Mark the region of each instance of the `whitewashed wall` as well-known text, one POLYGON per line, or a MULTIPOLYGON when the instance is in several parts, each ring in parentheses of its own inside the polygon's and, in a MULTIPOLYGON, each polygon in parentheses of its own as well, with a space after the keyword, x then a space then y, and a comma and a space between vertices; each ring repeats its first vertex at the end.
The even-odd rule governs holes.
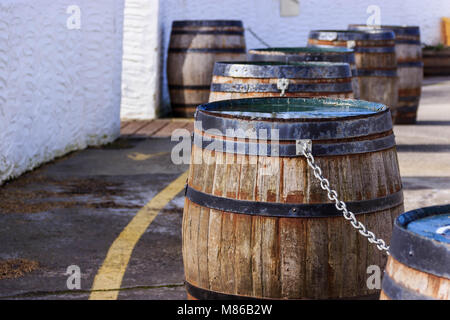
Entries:
POLYGON ((159 79, 160 69, 159 4, 159 0, 126 0, 125 5, 123 52, 123 67, 121 119, 151 119, 156 117, 159 113, 160 83, 159 79))
MULTIPOLYGON (((380 6, 381 24, 401 24, 420 25, 422 34, 422 41, 432 45, 440 41, 440 17, 450 16, 450 0, 305 0, 300 0, 300 10, 298 16, 290 17, 280 17, 280 0, 160 0, 160 27, 162 31, 162 37, 163 67, 165 64, 172 20, 191 19, 241 19, 244 23, 245 27, 249 27, 266 42, 271 46, 302 46, 306 44, 308 34, 311 29, 336 28, 346 29, 349 23, 365 23, 370 14, 366 13, 368 6, 375 5, 380 6)), ((168 110, 168 98, 167 80, 164 69, 162 75, 163 102, 165 110, 168 110)), ((265 47, 247 31, 245 35, 248 48, 265 47)))
POLYGON ((120 133, 120 86, 122 51, 123 0, 0 0, 0 184, 5 181, 56 157, 90 145, 98 145, 114 140, 120 133), (66 11, 71 4, 80 7, 80 29, 68 30, 67 21, 73 14, 66 11))

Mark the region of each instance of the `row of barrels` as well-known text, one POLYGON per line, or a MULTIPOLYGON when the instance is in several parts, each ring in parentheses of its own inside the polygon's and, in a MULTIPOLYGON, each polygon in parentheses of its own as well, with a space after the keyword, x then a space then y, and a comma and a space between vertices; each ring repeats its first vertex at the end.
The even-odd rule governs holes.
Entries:
MULTIPOLYGON (((403 193, 393 130, 392 113, 396 112, 396 99, 400 96, 413 96, 414 91, 402 91, 397 74, 400 61, 396 51, 403 49, 392 31, 381 30, 311 31, 308 48, 274 48, 249 50, 250 61, 244 61, 245 50, 242 23, 210 22, 192 22, 188 30, 180 30, 178 41, 203 44, 209 37, 220 38, 208 43, 207 48, 193 47, 190 55, 171 45, 172 59, 177 55, 178 68, 168 67, 175 78, 180 77, 180 69, 189 71, 184 79, 198 82, 171 81, 171 93, 175 92, 181 113, 187 114, 183 104, 189 97, 190 112, 196 111, 189 176, 186 187, 182 232, 182 249, 188 299, 348 299, 378 297, 382 299, 450 299, 450 249, 449 230, 450 206, 433 207, 404 214, 403 193), (375 236, 391 242, 389 258, 353 229, 360 222, 365 225, 363 234, 375 236), (370 267, 387 265, 381 291, 368 286, 368 271, 370 267), (323 187, 328 183, 338 199, 342 199, 358 223, 346 221, 323 187), (212 62, 200 77, 193 68, 201 68, 206 59, 212 62), (299 148, 306 140, 309 146, 307 159, 299 148), (216 59, 216 55, 223 54, 231 57, 216 59), (312 171, 311 158, 318 167, 312 171)), ((405 114, 402 121, 412 121, 412 116, 405 114)))
POLYGON ((418 27, 411 27, 350 25, 348 30, 325 30, 311 31, 309 35, 308 47, 255 49, 248 52, 248 62, 242 21, 216 20, 204 21, 177 21, 173 22, 168 58, 167 70, 172 109, 175 116, 192 117, 197 106, 203 103, 222 99, 267 96, 307 97, 312 96, 343 97, 353 98, 382 103, 390 107, 395 123, 404 124, 415 123, 420 98, 423 68, 420 41, 420 32, 418 27), (343 66, 333 66, 333 63, 348 63, 351 73, 350 77, 343 66), (330 64, 315 64, 310 62, 327 62, 330 64))

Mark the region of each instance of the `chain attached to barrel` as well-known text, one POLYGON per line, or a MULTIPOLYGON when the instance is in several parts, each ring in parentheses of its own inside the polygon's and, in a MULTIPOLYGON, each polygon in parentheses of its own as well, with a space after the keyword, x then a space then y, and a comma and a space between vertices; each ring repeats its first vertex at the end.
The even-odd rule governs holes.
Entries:
POLYGON ((389 248, 383 239, 378 239, 375 234, 367 229, 364 224, 357 220, 354 213, 348 210, 345 203, 338 199, 338 195, 336 191, 330 188, 330 184, 328 180, 322 176, 322 171, 318 165, 316 164, 313 156, 310 150, 312 149, 311 141, 305 140, 299 140, 298 143, 301 147, 301 153, 306 157, 308 165, 313 169, 314 176, 320 181, 320 185, 323 190, 327 192, 328 199, 335 202, 335 205, 338 210, 343 212, 343 216, 346 220, 350 222, 353 227, 358 230, 360 234, 367 238, 369 242, 375 244, 380 251, 386 251, 389 255, 389 248))

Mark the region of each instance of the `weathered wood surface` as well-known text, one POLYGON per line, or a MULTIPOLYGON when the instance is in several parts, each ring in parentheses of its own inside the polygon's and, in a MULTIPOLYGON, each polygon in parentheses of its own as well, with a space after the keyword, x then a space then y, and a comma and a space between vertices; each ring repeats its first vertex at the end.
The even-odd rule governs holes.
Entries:
POLYGON ((236 21, 206 20, 204 21, 175 21, 172 26, 167 65, 167 72, 172 111, 175 116, 192 117, 198 105, 208 102, 210 85, 215 61, 246 60, 246 49, 242 23, 236 21))
MULTIPOLYGON (((379 292, 367 288, 367 267, 371 265, 385 266, 386 256, 359 234, 343 217, 305 218, 268 217, 225 212, 200 206, 186 199, 183 222, 183 255, 186 279, 192 285, 208 290, 234 295, 263 298, 288 299, 319 299, 361 297, 379 292)), ((232 199, 285 203, 330 203, 303 157, 270 157, 234 154, 227 164, 224 153, 200 148, 194 144, 192 150, 192 160, 200 155, 205 160, 200 164, 191 163, 188 186, 205 193, 232 199)), ((352 201, 374 199, 398 192, 402 189, 395 147, 376 152, 338 156, 326 156, 316 157, 316 162, 344 201, 352 201)), ((378 236, 389 242, 393 221, 403 210, 403 204, 385 210, 357 215, 358 219, 378 236)), ((372 137, 360 137, 356 139, 372 139, 372 137)), ((206 134, 197 130, 196 134, 206 134)))
MULTIPOLYGON (((436 276, 422 271, 411 268, 403 264, 391 257, 389 257, 385 271, 393 281, 413 292, 433 299, 444 300, 450 300, 450 280, 445 278, 436 276)), ((382 300, 390 300, 390 297, 382 291, 380 298, 382 300)))
POLYGON ((397 60, 395 50, 395 36, 389 38, 388 36, 383 39, 375 34, 375 39, 371 39, 371 33, 382 32, 387 32, 380 30, 371 30, 367 31, 357 30, 341 30, 331 31, 311 31, 308 41, 308 46, 319 47, 347 47, 355 50, 355 58, 358 75, 360 95, 360 99, 370 101, 382 103, 390 107, 393 119, 395 119, 398 106, 398 99, 399 81, 397 73, 397 60), (338 35, 333 40, 333 34, 338 35), (363 33, 367 34, 364 36, 359 36, 363 33), (332 36, 327 39, 330 34, 332 36))

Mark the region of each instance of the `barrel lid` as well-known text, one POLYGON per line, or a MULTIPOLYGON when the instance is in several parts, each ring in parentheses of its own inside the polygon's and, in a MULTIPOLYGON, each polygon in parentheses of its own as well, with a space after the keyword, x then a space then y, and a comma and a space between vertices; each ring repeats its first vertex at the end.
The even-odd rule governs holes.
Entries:
POLYGON ((404 264, 419 270, 450 279, 450 205, 442 205, 423 208, 410 211, 399 216, 395 221, 390 250, 391 255, 397 260, 404 264))
POLYGON ((418 26, 400 25, 377 25, 355 24, 350 24, 348 28, 350 30, 362 30, 379 29, 383 29, 392 30, 396 35, 400 35, 419 36, 420 34, 420 27, 418 26))
POLYGON ((410 222, 406 227, 406 229, 417 234, 431 239, 437 241, 450 244, 450 210, 449 213, 433 216, 427 217, 414 221, 410 222))
POLYGON ((290 62, 260 61, 231 61, 229 62, 216 62, 214 67, 213 74, 223 76, 246 78, 284 78, 288 79, 309 78, 313 79, 322 78, 347 78, 352 76, 349 64, 336 62, 298 62, 294 61, 290 62))
POLYGON ((205 27, 216 27, 214 26, 223 27, 228 27, 226 26, 235 27, 243 27, 243 25, 242 21, 238 20, 176 20, 172 22, 172 27, 184 27, 188 26, 205 27))
POLYGON ((310 39, 315 39, 329 41, 336 41, 367 40, 395 40, 395 35, 393 31, 384 29, 372 29, 370 30, 314 30, 310 31, 309 36, 310 39))
POLYGON ((272 121, 276 120, 289 121, 309 120, 313 119, 320 120, 343 119, 372 115, 387 110, 387 107, 381 104, 361 100, 321 98, 314 99, 300 98, 253 98, 247 99, 223 100, 202 105, 198 107, 198 112, 206 112, 218 116, 222 116, 226 117, 231 116, 237 119, 244 119, 264 121, 272 121))

